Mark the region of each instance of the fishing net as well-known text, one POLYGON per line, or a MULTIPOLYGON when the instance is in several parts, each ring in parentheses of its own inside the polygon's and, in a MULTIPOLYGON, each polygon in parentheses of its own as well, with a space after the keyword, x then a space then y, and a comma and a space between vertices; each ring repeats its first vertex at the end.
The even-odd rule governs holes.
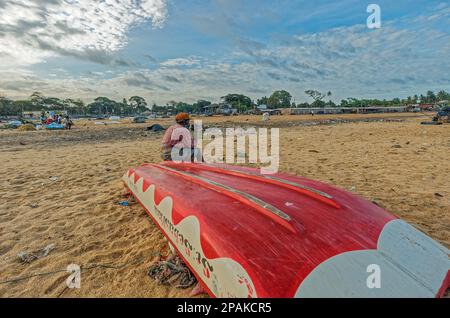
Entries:
POLYGON ((183 261, 179 256, 172 256, 167 259, 157 262, 150 267, 148 271, 148 275, 158 283, 162 285, 170 286, 183 289, 186 289, 195 285, 197 281, 195 277, 183 261))

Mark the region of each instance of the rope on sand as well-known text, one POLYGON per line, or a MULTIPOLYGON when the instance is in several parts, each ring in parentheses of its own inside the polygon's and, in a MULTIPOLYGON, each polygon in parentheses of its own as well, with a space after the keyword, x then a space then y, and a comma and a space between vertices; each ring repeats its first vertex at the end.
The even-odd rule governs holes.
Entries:
MULTIPOLYGON (((155 255, 157 260, 148 270, 148 275, 158 283, 162 285, 171 286, 177 288, 186 289, 194 286, 197 282, 197 280, 188 267, 178 255, 170 255, 167 246, 158 253, 153 254, 155 255)), ((115 265, 110 263, 102 264, 83 265, 79 268, 84 272, 100 268, 118 270, 134 265, 138 265, 145 262, 145 258, 139 258, 123 264, 115 265)), ((53 271, 33 274, 21 277, 0 281, 0 285, 11 283, 15 283, 27 280, 36 277, 48 276, 61 273, 67 273, 67 269, 61 269, 53 271)), ((57 297, 60 297, 69 288, 65 287, 57 297)))
MULTIPOLYGON (((179 256, 174 255, 170 255, 167 259, 158 261, 151 266, 148 271, 148 275, 162 285, 171 286, 177 288, 186 289, 194 286, 197 282, 195 277, 179 256)), ((138 258, 140 259, 133 260, 124 264, 116 265, 110 263, 104 264, 100 264, 84 265, 79 268, 85 272, 99 268, 106 269, 120 270, 134 265, 138 265, 145 262, 145 258, 138 258)), ((36 277, 48 276, 61 273, 67 273, 67 269, 62 269, 53 271, 33 274, 21 277, 13 278, 8 280, 0 281, 0 285, 4 284, 21 282, 36 277)), ((68 289, 67 285, 58 295, 57 298, 61 297, 68 289)), ((159 259, 168 257, 157 252, 157 258, 159 259)))
MULTIPOLYGON (((81 270, 86 271, 92 270, 97 268, 112 269, 118 270, 134 265, 142 264, 144 262, 143 258, 140 258, 140 259, 133 261, 120 265, 111 265, 111 263, 105 264, 98 264, 86 265, 80 266, 81 270)), ((47 276, 64 272, 67 273, 67 272, 66 268, 62 270, 57 270, 49 272, 39 273, 34 274, 26 276, 15 278, 3 281, 0 281, 0 285, 3 284, 19 282, 21 281, 30 279, 34 277, 47 276)))
POLYGON ((0 281, 0 284, 12 283, 21 281, 29 279, 35 277, 42 276, 46 276, 63 272, 67 272, 67 270, 56 270, 56 271, 41 273, 39 273, 27 276, 21 277, 3 281, 0 281))

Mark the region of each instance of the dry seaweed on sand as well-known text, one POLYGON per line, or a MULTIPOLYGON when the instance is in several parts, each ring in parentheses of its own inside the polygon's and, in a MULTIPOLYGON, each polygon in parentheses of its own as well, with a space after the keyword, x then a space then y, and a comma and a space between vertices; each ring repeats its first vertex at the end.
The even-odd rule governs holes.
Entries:
POLYGON ((20 131, 35 131, 36 129, 34 125, 32 124, 27 124, 23 125, 17 128, 20 131))
POLYGON ((17 254, 17 256, 22 263, 30 263, 33 261, 47 256, 51 251, 55 249, 55 244, 50 244, 39 250, 31 252, 23 251, 17 254))

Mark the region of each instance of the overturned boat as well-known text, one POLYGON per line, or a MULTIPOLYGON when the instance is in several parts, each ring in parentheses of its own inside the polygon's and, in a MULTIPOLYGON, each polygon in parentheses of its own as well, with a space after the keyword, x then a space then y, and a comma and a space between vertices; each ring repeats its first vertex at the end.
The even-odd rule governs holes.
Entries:
POLYGON ((162 164, 147 164, 127 172, 123 178, 125 185, 140 203, 186 263, 210 297, 282 297, 442 297, 450 285, 450 271, 449 250, 414 228, 376 205, 347 192, 326 184, 286 174, 260 175, 257 169, 232 166, 166 162, 162 164))

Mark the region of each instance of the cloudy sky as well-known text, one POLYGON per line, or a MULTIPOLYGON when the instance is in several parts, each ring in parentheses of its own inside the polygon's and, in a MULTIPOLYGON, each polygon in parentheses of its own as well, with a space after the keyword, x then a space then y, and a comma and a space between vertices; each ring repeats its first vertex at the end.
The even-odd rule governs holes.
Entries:
POLYGON ((277 89, 285 89, 291 92, 297 102, 307 101, 304 90, 313 89, 333 92, 332 99, 336 101, 349 97, 383 98, 404 97, 429 90, 450 90, 450 2, 429 0, 374 0, 370 1, 350 0, 277 0, 0 0, 0 94, 12 98, 23 98, 38 90, 48 96, 81 98, 87 102, 100 95, 120 100, 135 95, 144 96, 149 102, 164 103, 173 100, 191 102, 201 98, 216 101, 226 93, 243 93, 255 98, 266 95, 277 89), (381 6, 382 27, 378 29, 367 29, 366 20, 370 14, 366 10, 370 2, 381 6))

